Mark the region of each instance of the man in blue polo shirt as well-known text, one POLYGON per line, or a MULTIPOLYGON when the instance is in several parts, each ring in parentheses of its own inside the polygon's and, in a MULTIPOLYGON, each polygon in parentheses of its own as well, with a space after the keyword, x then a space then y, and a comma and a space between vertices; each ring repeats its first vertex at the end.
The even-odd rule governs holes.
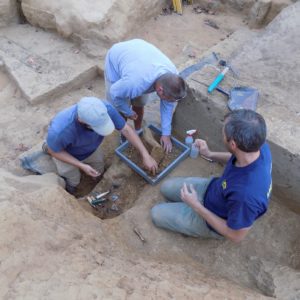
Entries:
POLYGON ((152 96, 151 94, 155 92, 161 100, 160 105, 162 134, 161 139, 161 144, 168 153, 172 148, 171 138, 171 123, 175 102, 185 97, 186 93, 186 86, 184 80, 179 76, 176 68, 169 58, 153 45, 141 39, 134 39, 113 45, 106 55, 105 64, 106 97, 124 117, 134 120, 135 128, 137 130, 141 128, 145 106, 152 96))
POLYGON ((218 238, 225 237, 236 242, 241 241, 247 234, 255 221, 265 213, 267 209, 272 186, 271 172, 272 168, 272 160, 269 147, 266 143, 266 125, 262 116, 252 110, 238 110, 230 113, 226 116, 223 131, 224 143, 229 152, 211 152, 204 140, 196 139, 196 144, 199 148, 201 154, 211 159, 221 162, 227 162, 222 176, 218 178, 179 177, 170 179, 164 182, 161 187, 162 194, 171 202, 156 205, 152 209, 152 217, 154 224, 160 227, 195 237, 218 238))
POLYGON ((150 155, 133 129, 128 125, 120 114, 110 104, 95 97, 84 97, 76 104, 58 113, 52 120, 49 126, 46 143, 47 147, 47 151, 52 157, 57 168, 58 174, 64 178, 66 182, 66 190, 74 194, 76 186, 80 183, 80 170, 92 177, 97 178, 103 171, 103 156, 99 147, 102 142, 104 137, 112 133, 114 129, 118 129, 140 153, 145 167, 153 173, 157 170, 157 165, 154 159, 150 155))

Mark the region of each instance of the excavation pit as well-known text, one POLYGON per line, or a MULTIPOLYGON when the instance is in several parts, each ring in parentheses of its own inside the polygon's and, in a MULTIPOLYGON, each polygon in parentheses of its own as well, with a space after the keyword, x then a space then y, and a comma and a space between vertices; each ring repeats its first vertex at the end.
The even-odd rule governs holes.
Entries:
MULTIPOLYGON (((116 144, 108 136, 103 143, 107 170, 97 186, 89 179, 81 183, 85 188, 83 195, 95 192, 101 193, 111 187, 111 181, 106 178, 114 164, 114 171, 121 171, 123 177, 114 174, 113 181, 120 184, 113 192, 105 207, 95 209, 85 200, 76 200, 55 183, 57 179, 54 175, 21 177, 9 174, 28 175, 16 165, 16 157, 23 151, 23 146, 30 147, 43 139, 46 126, 55 113, 87 95, 99 96, 104 95, 104 80, 97 78, 90 82, 90 72, 80 74, 69 59, 58 58, 56 49, 61 49, 55 36, 51 35, 42 43, 39 33, 46 31, 25 26, 26 34, 20 34, 20 30, 13 34, 5 29, 9 39, 17 38, 10 46, 24 54, 24 47, 43 57, 42 49, 50 63, 63 77, 68 74, 77 77, 69 83, 54 75, 43 81, 44 74, 38 73, 39 87, 47 88, 46 83, 56 84, 46 98, 44 93, 36 94, 36 87, 32 92, 32 99, 44 99, 47 103, 28 105, 22 91, 26 92, 31 81, 26 80, 30 74, 16 78, 16 86, 0 73, 0 96, 3 110, 1 156, 2 168, 10 170, 1 170, 2 255, 5 259, 1 265, 4 279, 1 289, 1 298, 71 298, 76 295, 81 298, 101 298, 108 299, 131 298, 178 298, 201 299, 205 298, 256 299, 265 299, 264 295, 288 300, 299 298, 300 239, 299 206, 299 137, 297 92, 299 44, 295 9, 285 13, 277 20, 283 23, 266 29, 271 38, 264 36, 260 42, 253 38, 263 32, 245 30, 247 4, 239 2, 225 4, 234 6, 235 11, 244 9, 243 15, 217 13, 213 15, 185 6, 183 15, 160 15, 147 22, 143 16, 144 26, 135 26, 129 38, 141 37, 157 45, 179 66, 188 65, 204 55, 206 50, 217 52, 222 58, 229 59, 246 77, 246 83, 259 89, 263 93, 258 109, 268 121, 274 166, 274 189, 268 213, 256 223, 245 240, 240 244, 184 237, 174 233, 158 229, 152 224, 150 215, 151 207, 163 200, 159 192, 159 184, 152 186, 115 156, 114 149, 119 146, 117 132, 114 137, 116 144), (231 50, 238 52, 244 48, 238 43, 247 40, 254 43, 245 48, 246 61, 231 61, 231 50), (98 219, 79 209, 78 203, 88 207, 98 219), (215 29, 208 25, 207 18, 216 22, 220 29, 215 29), (142 242, 135 232, 136 227, 147 242, 142 242), (273 36, 276 29, 283 29, 282 36, 273 36), (118 211, 111 209, 115 202, 118 206, 118 211), (288 37, 295 28, 294 39, 288 37), (281 41, 286 47, 287 52, 279 45, 281 41), (272 41, 274 45, 268 46, 268 41, 272 41), (235 44, 238 50, 231 49, 235 44), (23 44, 24 39, 29 43, 23 44)), ((181 139, 185 129, 199 128, 201 135, 213 149, 220 149, 222 120, 226 111, 227 99, 215 92, 210 100, 206 95, 207 88, 192 80, 197 74, 192 74, 188 83, 192 97, 179 103, 174 116, 173 130, 181 139)), ((199 159, 194 160, 187 158, 173 171, 171 176, 210 176, 220 174, 223 169, 216 164, 199 159)), ((258 5, 271 5, 270 12, 272 16, 287 0, 269 2, 255 1, 256 12, 261 11, 258 5)), ((60 31, 65 24, 68 34, 71 27, 92 36, 92 40, 96 41, 94 31, 82 29, 82 22, 74 28, 71 23, 58 22, 60 31)), ((146 120, 159 122, 158 102, 155 109, 148 106, 145 113, 146 120)), ((115 37, 115 31, 106 26, 104 32, 98 21, 92 26, 89 18, 87 27, 96 26, 106 38, 115 37)), ((7 60, 15 51, 9 50, 5 55, 5 69, 10 73, 16 70, 15 60, 7 60)), ((43 10, 34 10, 27 13, 31 18, 36 14, 38 21, 31 24, 41 24, 40 11, 46 23, 49 19, 43 10)), ((75 47, 67 47, 59 53, 80 56, 81 51, 75 47)), ((54 17, 49 21, 70 15, 65 9, 54 11, 58 18, 54 17)), ((22 8, 29 10, 29 1, 22 1, 22 8)), ((79 9, 80 21, 84 21, 85 11, 79 9)), ((31 1, 31 5, 47 5, 40 1, 31 1)), ((136 10, 139 5, 134 4, 133 15, 141 15, 136 10)), ((145 8, 150 2, 142 6, 143 11, 148 13, 152 9, 145 8)), ((106 52, 101 47, 94 45, 94 50, 106 52)), ((70 21, 77 20, 72 9, 70 21)), ((251 15, 255 18, 259 15, 251 11, 251 15)), ((266 23, 272 19, 268 14, 266 23)), ((209 1, 222 5, 220 1, 209 1)), ((102 13, 105 23, 107 18, 102 13)))

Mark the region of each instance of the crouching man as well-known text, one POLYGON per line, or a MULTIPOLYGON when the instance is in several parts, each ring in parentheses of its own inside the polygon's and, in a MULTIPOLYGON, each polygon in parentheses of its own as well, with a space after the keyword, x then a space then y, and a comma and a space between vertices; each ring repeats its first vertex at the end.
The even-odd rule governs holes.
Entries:
POLYGON ((262 116, 252 110, 238 110, 230 113, 226 116, 223 131, 224 143, 229 152, 212 152, 204 140, 199 139, 195 142, 199 149, 201 154, 213 160, 226 163, 225 169, 222 176, 218 178, 178 177, 167 180, 161 185, 161 192, 169 202, 156 205, 152 209, 152 220, 156 226, 196 237, 215 238, 227 238, 235 242, 240 242, 247 234, 256 220, 264 214, 267 210, 272 184, 271 174, 272 166, 272 160, 269 147, 266 142, 266 125, 262 116))
POLYGON ((148 152, 140 139, 133 129, 127 124, 124 119, 110 104, 95 97, 84 97, 76 104, 58 113, 52 120, 49 126, 46 144, 46 151, 51 155, 56 166, 59 175, 65 179, 66 183, 66 190, 71 193, 75 192, 76 187, 80 182, 80 170, 92 177, 96 178, 102 173, 104 168, 103 157, 100 147, 104 137, 112 133, 115 129, 119 130, 140 153, 145 167, 153 173, 157 172, 157 164, 148 152))

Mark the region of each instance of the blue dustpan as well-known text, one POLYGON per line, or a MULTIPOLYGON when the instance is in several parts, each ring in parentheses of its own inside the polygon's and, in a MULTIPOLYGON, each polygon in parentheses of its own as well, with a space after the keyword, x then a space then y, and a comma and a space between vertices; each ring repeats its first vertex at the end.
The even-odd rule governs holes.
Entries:
POLYGON ((229 92, 229 97, 228 106, 230 110, 247 109, 252 109, 250 110, 256 111, 258 99, 259 99, 259 93, 257 89, 249 87, 233 87, 229 92))

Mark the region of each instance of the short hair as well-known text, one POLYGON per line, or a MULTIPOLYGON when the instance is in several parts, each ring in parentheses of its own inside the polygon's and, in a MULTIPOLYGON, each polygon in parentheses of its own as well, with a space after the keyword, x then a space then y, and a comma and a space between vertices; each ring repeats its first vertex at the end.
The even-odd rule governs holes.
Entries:
POLYGON ((183 78, 176 74, 172 73, 166 73, 158 78, 157 82, 160 83, 163 89, 163 93, 167 96, 174 99, 175 100, 181 99, 185 97, 187 93, 187 89, 186 84, 183 78))
POLYGON ((225 136, 228 142, 233 139, 236 144, 238 148, 243 151, 249 153, 258 151, 265 141, 266 139, 266 131, 267 133, 266 124, 264 118, 259 114, 252 110, 246 109, 241 109, 239 110, 235 110, 229 113, 225 117, 225 121, 224 130, 225 136))

